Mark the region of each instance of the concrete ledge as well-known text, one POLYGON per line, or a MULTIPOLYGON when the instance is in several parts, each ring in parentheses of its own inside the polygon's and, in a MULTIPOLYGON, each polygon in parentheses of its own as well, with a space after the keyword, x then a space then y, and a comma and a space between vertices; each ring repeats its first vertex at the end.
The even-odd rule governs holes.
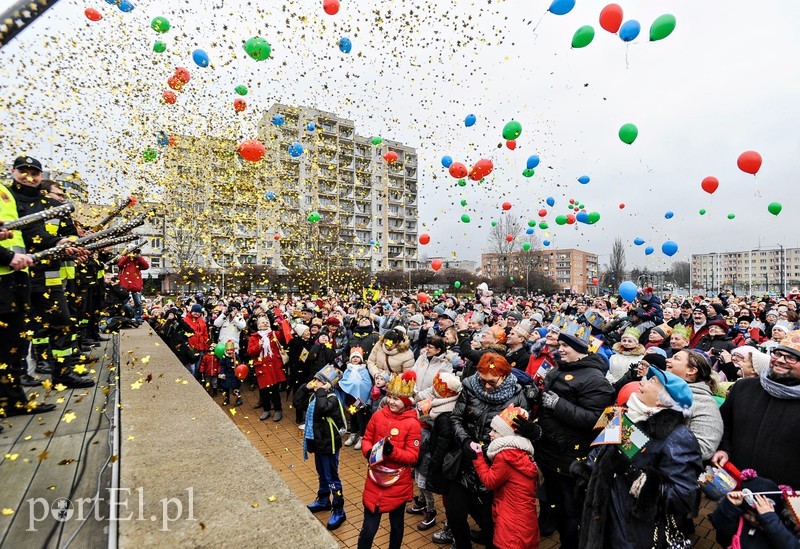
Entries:
POLYGON ((121 335, 120 395, 121 401, 120 500, 128 504, 119 508, 119 547, 228 547, 335 548, 339 546, 330 534, 306 509, 272 467, 189 374, 159 337, 146 324, 135 330, 124 330, 121 335))

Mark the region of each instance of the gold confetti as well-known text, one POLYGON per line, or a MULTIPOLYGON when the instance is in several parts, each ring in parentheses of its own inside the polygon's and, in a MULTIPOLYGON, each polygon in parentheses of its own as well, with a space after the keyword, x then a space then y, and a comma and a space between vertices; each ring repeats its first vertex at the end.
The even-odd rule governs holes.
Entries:
POLYGON ((87 372, 87 368, 83 365, 81 364, 77 364, 79 365, 74 366, 73 370, 76 374, 80 375, 85 373, 87 372))
POLYGON ((71 423, 77 417, 75 413, 71 412, 67 412, 67 414, 66 412, 61 420, 67 423, 71 423))
POLYGON ((151 357, 150 356, 149 354, 141 359, 141 363, 144 364, 150 363, 149 362, 151 357))
POLYGON ((274 502, 277 501, 277 497, 273 495, 271 497, 270 495, 268 499, 270 502, 274 502))
POLYGON ((252 503, 251 506, 253 508, 257 508, 259 507, 259 503, 255 502, 256 503, 252 503))
POLYGON ((41 462, 46 459, 47 459, 49 451, 45 450, 44 451, 40 453, 37 457, 39 462, 41 462))
POLYGON ((15 453, 16 454, 5 454, 5 459, 12 461, 16 460, 18 458, 19 454, 15 453))
POLYGON ((55 389, 57 392, 61 392, 67 389, 68 388, 64 385, 60 383, 56 385, 55 384, 55 389))
POLYGON ((138 390, 141 386, 144 380, 140 379, 135 382, 131 384, 131 389, 134 390, 138 390))
POLYGON ((2 508, 2 510, 1 512, 3 516, 6 516, 14 514, 15 511, 13 509, 9 508, 2 508))

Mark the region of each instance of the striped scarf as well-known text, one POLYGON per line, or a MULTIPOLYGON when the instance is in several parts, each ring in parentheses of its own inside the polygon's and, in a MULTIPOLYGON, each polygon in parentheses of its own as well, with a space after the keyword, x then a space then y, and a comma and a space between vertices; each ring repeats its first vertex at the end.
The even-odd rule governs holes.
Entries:
POLYGON ((309 440, 314 440, 314 434, 313 423, 316 400, 316 396, 310 400, 306 413, 303 441, 303 456, 304 460, 308 460, 308 456, 307 445, 309 440))

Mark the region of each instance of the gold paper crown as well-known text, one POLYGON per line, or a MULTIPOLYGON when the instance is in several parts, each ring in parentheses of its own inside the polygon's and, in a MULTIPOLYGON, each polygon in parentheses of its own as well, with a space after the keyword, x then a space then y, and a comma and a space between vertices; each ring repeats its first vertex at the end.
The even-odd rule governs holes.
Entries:
POLYGON ((527 411, 521 407, 517 407, 510 405, 500 412, 499 417, 510 426, 514 427, 513 426, 514 419, 519 416, 521 416, 525 419, 528 419, 529 416, 527 411))
POLYGON ((677 324, 673 329, 673 334, 676 333, 682 336, 688 340, 691 338, 691 328, 680 324, 677 324))
POLYGON ((387 394, 401 398, 413 398, 416 379, 402 379, 402 376, 393 375, 390 379, 387 388, 387 394))

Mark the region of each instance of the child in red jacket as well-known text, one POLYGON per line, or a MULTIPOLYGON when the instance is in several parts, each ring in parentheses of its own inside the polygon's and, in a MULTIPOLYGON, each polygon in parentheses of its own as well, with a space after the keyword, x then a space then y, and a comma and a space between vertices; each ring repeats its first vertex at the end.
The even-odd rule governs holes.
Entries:
POLYGON ((493 520, 495 525, 493 543, 497 549, 534 549, 539 547, 539 534, 536 504, 537 469, 533 459, 534 450, 531 441, 514 433, 513 419, 520 415, 527 420, 528 414, 523 408, 510 406, 492 419, 490 436, 491 440, 486 453, 492 463, 489 467, 477 442, 471 443, 477 455, 473 463, 482 483, 490 490, 494 492, 492 511, 493 520))
POLYGON ((389 513, 390 527, 389 549, 400 549, 403 537, 405 503, 411 500, 413 495, 413 485, 412 470, 418 459, 421 440, 421 430, 413 401, 415 374, 409 371, 400 376, 392 377, 387 388, 386 405, 378 410, 369 421, 362 442, 362 452, 369 462, 363 497, 364 511, 364 520, 358 540, 358 549, 371 549, 383 513, 389 513))

